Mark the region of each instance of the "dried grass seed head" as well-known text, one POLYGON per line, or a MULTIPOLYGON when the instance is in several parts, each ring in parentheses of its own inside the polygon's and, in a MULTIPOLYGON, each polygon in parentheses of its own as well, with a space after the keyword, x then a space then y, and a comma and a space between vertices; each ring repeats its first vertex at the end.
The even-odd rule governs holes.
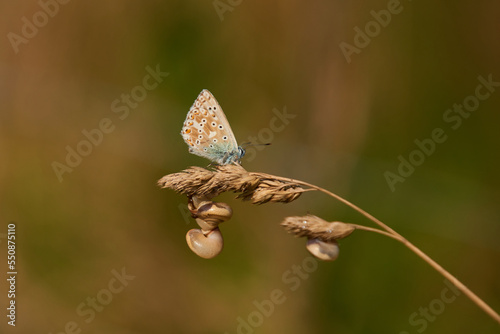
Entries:
POLYGON ((215 197, 221 193, 230 191, 240 194, 236 197, 245 200, 250 200, 254 204, 261 204, 269 202, 281 202, 288 203, 298 198, 300 194, 307 191, 298 184, 285 179, 262 173, 248 172, 238 164, 218 165, 214 170, 210 170, 199 167, 191 167, 181 172, 167 175, 158 181, 158 185, 163 188, 169 188, 186 195, 190 197, 195 196, 201 197, 208 196, 215 197))
POLYGON ((328 222, 314 215, 309 215, 305 216, 298 216, 286 217, 281 224, 288 232, 297 236, 300 237, 304 236, 310 239, 320 239, 325 241, 338 240, 346 237, 352 233, 355 229, 355 227, 349 224, 341 222, 328 222))

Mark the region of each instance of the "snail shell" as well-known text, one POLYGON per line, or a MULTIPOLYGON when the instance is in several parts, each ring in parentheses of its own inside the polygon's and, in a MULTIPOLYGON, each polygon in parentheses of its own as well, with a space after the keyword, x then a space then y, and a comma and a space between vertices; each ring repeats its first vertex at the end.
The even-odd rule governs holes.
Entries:
POLYGON ((339 254, 339 248, 338 243, 334 240, 328 241, 324 241, 317 238, 309 239, 306 246, 307 250, 313 255, 318 258, 325 261, 332 261, 336 260, 339 254))
POLYGON ((198 229, 192 229, 187 232, 186 236, 186 240, 189 247, 194 253, 203 258, 208 259, 214 258, 216 256, 222 251, 223 247, 223 238, 220 229, 216 228, 204 234, 202 230, 198 229))

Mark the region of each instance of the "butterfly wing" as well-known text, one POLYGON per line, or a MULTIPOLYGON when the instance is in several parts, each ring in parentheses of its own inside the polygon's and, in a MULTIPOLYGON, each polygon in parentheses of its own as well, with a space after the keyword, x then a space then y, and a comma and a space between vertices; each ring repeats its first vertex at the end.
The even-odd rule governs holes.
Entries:
POLYGON ((206 158, 217 163, 222 164, 229 163, 240 158, 238 146, 232 130, 222 109, 215 98, 209 91, 205 89, 201 92, 188 112, 181 134, 184 140, 189 147, 189 152, 206 158))

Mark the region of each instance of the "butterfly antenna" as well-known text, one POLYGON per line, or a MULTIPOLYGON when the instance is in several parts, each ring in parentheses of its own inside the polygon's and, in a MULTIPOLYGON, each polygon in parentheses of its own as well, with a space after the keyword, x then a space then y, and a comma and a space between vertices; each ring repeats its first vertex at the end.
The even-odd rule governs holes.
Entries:
POLYGON ((244 142, 246 143, 242 143, 241 146, 243 148, 251 146, 267 146, 272 144, 270 143, 258 143, 244 142))

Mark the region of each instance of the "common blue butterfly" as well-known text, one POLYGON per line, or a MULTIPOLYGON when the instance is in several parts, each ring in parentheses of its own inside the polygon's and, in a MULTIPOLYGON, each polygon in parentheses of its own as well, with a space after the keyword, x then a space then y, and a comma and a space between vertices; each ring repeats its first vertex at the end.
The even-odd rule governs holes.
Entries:
POLYGON ((184 140, 189 147, 189 152, 196 155, 206 158, 216 163, 224 165, 239 162, 246 152, 242 147, 238 145, 234 135, 223 111, 216 99, 208 90, 204 89, 198 96, 188 113, 182 129, 181 134, 184 140))

